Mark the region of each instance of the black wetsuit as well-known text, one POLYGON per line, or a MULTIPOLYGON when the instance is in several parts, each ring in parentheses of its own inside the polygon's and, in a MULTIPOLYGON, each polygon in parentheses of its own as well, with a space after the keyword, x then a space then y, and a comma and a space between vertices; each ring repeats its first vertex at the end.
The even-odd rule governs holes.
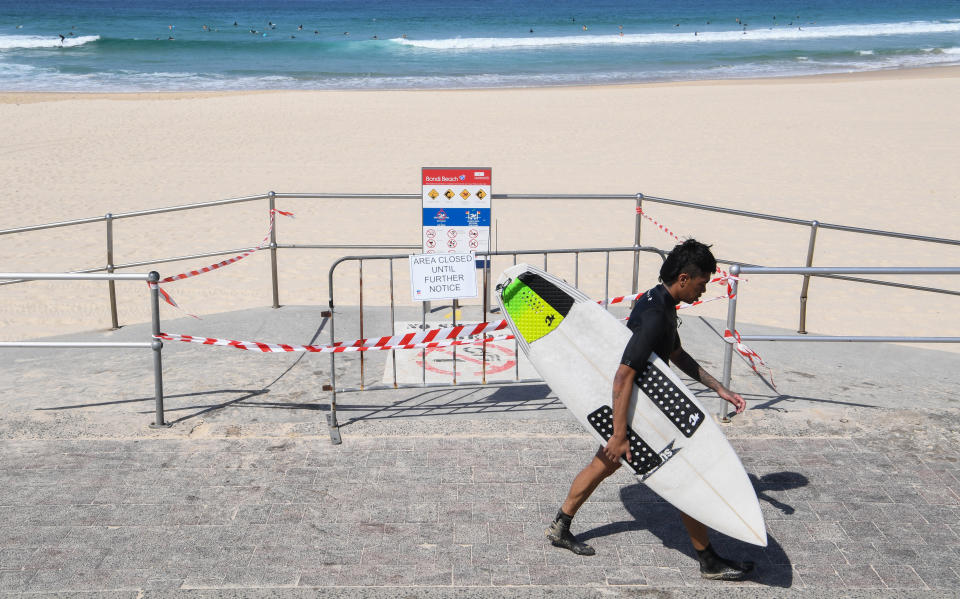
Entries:
POLYGON ((630 315, 627 326, 634 333, 625 348, 621 363, 634 369, 639 373, 643 372, 652 351, 665 361, 669 362, 670 355, 681 346, 677 328, 676 306, 679 302, 674 300, 664 285, 660 284, 646 292, 636 303, 630 315))

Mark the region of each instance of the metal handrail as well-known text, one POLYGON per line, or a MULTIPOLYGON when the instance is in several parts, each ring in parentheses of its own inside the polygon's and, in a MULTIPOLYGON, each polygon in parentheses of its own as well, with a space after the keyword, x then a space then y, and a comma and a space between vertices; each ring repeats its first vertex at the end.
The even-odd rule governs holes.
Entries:
MULTIPOLYGON (((776 267, 746 266, 735 264, 729 270, 734 277, 741 275, 800 275, 804 277, 859 274, 884 275, 960 275, 960 267, 776 267)), ((898 342, 921 343, 960 343, 960 337, 881 336, 836 336, 740 335, 740 341, 840 342, 898 342)), ((732 278, 726 325, 726 331, 736 331, 736 315, 739 286, 737 278, 732 278)), ((726 343, 724 348, 722 384, 729 389, 731 378, 733 347, 732 340, 725 331, 724 339, 726 343)), ((724 403, 721 399, 716 418, 725 422, 729 420, 723 415, 724 403)))
POLYGON ((150 348, 153 352, 155 399, 155 419, 150 428, 165 428, 169 426, 164 418, 162 370, 162 341, 155 336, 160 335, 159 289, 156 283, 161 279, 156 270, 143 274, 128 273, 124 274, 58 273, 0 273, 0 280, 14 279, 19 280, 76 280, 87 281, 91 280, 112 282, 119 281, 141 281, 149 283, 152 329, 151 341, 145 342, 108 342, 74 341, 65 342, 35 341, 0 342, 0 348, 150 348))
MULTIPOLYGON (((419 200, 421 194, 368 193, 270 193, 120 213, 109 213, 103 216, 0 230, 0 236, 67 226, 106 222, 107 261, 105 266, 73 271, 79 273, 104 271, 111 274, 116 270, 240 252, 248 249, 215 251, 118 264, 114 264, 113 224, 114 220, 220 206, 253 201, 268 200, 272 209, 277 199, 380 199, 419 200)), ((644 201, 741 217, 810 227, 810 235, 804 265, 812 268, 818 229, 824 228, 839 231, 902 239, 913 241, 960 246, 960 240, 842 225, 762 213, 646 195, 642 193, 629 194, 494 194, 490 196, 495 200, 616 201, 628 200, 635 201, 638 210, 644 201)), ((278 244, 274 230, 271 235, 270 244, 261 248, 270 250, 273 303, 274 309, 280 307, 277 256, 278 249, 418 249, 420 245, 394 244, 389 245, 343 244, 278 244)), ((847 278, 834 274, 837 279, 957 296, 960 291, 927 287, 894 282, 847 278)), ((806 313, 810 275, 804 275, 800 293, 798 333, 806 334, 806 313)), ((119 328, 114 281, 108 281, 112 328, 119 328)), ((638 211, 635 220, 634 246, 641 246, 641 216, 638 211)), ((639 255, 635 252, 632 291, 637 292, 639 255)), ((0 286, 25 282, 21 280, 1 281, 0 286)))

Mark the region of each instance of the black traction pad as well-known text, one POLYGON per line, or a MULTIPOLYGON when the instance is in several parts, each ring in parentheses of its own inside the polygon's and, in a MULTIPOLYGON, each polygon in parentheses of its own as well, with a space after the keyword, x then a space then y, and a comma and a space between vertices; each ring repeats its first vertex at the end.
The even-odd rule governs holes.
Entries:
POLYGON ((691 437, 697 430, 704 419, 704 414, 670 379, 667 375, 648 362, 646 369, 638 378, 636 382, 639 387, 677 428, 687 438, 691 437))
MULTIPOLYGON (((632 459, 627 462, 637 475, 643 475, 657 468, 663 463, 663 459, 628 426, 627 435, 632 459)), ((612 410, 610 406, 603 406, 588 415, 588 421, 605 440, 609 440, 613 433, 613 425, 612 410)))
POLYGON ((555 284, 532 272, 523 272, 517 278, 546 302, 563 317, 567 315, 574 302, 574 298, 558 288, 555 284))

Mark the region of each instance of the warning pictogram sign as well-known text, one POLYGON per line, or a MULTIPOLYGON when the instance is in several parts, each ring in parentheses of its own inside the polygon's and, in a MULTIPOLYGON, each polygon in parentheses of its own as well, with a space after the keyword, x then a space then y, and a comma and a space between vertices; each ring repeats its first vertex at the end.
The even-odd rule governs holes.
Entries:
MULTIPOLYGON (((442 252, 449 250, 455 253, 484 253, 490 251, 491 211, 491 202, 493 195, 491 188, 492 171, 487 167, 451 168, 425 168, 421 170, 422 232, 423 252, 433 251, 442 252), (429 239, 436 240, 435 246, 427 245, 429 239), (456 245, 443 243, 451 239, 456 241, 456 245), (476 240, 474 244, 469 243, 470 239, 476 240)), ((474 263, 480 267, 487 265, 488 261, 482 257, 474 263)))
MULTIPOLYGON (((452 377, 455 361, 458 375, 474 377, 480 377, 484 370, 484 354, 482 346, 461 346, 455 350, 451 347, 429 348, 422 353, 418 352, 415 361, 416 366, 423 368, 430 372, 452 377), (426 365, 423 360, 424 353, 426 357, 426 365)), ((487 375, 497 374, 514 368, 516 363, 516 353, 505 344, 487 343, 485 371, 487 375)))

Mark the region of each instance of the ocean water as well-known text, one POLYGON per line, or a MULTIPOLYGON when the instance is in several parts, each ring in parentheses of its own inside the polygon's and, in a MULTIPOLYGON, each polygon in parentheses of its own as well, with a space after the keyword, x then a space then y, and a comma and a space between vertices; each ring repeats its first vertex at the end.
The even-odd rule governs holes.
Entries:
POLYGON ((0 0, 0 91, 149 91, 277 89, 381 89, 513 87, 768 77, 922 67, 960 64, 960 0, 795 0, 601 0, 588 3, 570 0, 499 0, 444 2, 437 0, 152 0, 0 0))

